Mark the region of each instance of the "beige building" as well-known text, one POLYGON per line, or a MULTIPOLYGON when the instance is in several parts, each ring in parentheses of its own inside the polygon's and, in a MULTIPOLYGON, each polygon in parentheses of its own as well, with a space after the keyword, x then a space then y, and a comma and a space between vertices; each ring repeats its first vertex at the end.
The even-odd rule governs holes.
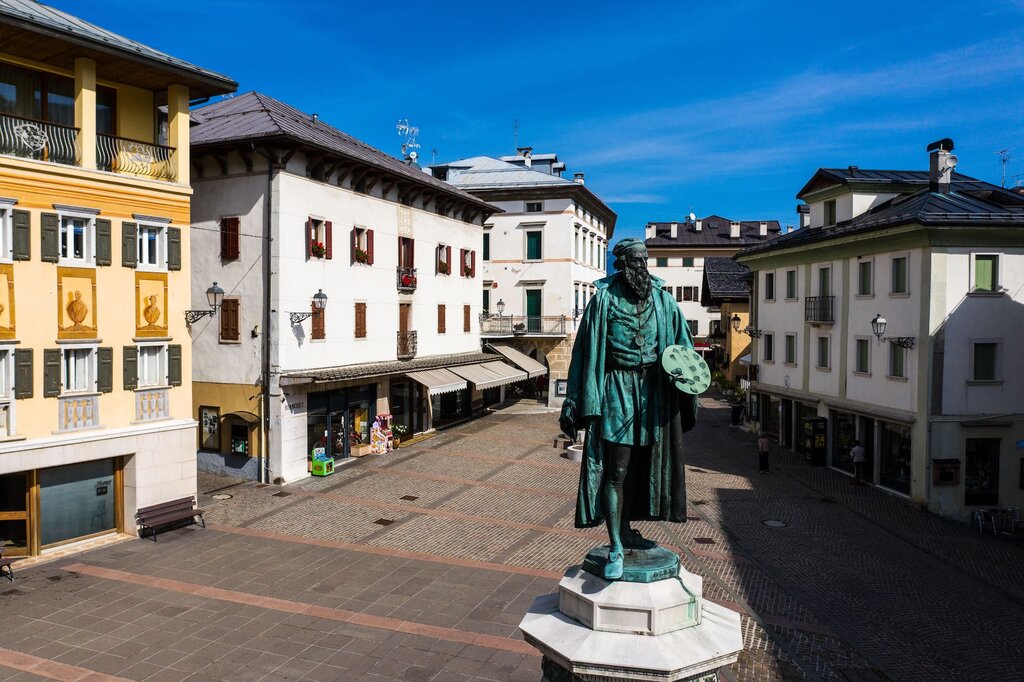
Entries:
POLYGON ((37 554, 88 537, 135 530, 135 509, 196 493, 195 423, 191 416, 191 352, 184 312, 189 303, 189 99, 231 92, 236 88, 231 80, 97 28, 54 9, 26 2, 0 2, 0 305, 0 541, 8 555, 37 554))

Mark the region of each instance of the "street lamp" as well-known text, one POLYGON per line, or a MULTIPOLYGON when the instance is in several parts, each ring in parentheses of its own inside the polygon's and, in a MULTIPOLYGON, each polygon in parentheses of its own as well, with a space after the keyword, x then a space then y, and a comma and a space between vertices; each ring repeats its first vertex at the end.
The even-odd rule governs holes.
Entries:
POLYGON ((501 299, 500 298, 496 305, 498 312, 500 318, 501 314, 502 316, 506 306, 505 302, 501 299))
POLYGON ((877 314, 871 321, 872 330, 875 336, 881 341, 887 324, 887 320, 879 314, 877 314))
MULTIPOLYGON (((754 338, 760 338, 762 335, 762 330, 757 329, 748 324, 742 331, 744 333, 754 338)), ((734 331, 737 332, 741 331, 739 327, 742 319, 735 313, 730 320, 731 325, 734 331)))
POLYGON ((887 337, 883 336, 887 325, 886 319, 879 314, 877 314, 871 321, 871 325, 873 333, 880 341, 892 343, 897 346, 907 349, 913 348, 915 341, 915 337, 887 337))
POLYGON ((204 317, 215 315, 222 304, 225 292, 215 281, 211 287, 206 290, 210 310, 185 310, 185 316, 186 324, 191 325, 204 317))
MULTIPOLYGON (((312 307, 318 312, 325 309, 327 301, 327 295, 323 293, 322 289, 319 289, 317 293, 312 296, 312 307)), ((290 321, 292 325, 296 325, 309 318, 314 314, 314 311, 300 313, 294 312, 289 313, 290 321)))
POLYGON ((738 314, 734 314, 730 319, 731 325, 734 332, 739 332, 740 327, 741 319, 738 314))

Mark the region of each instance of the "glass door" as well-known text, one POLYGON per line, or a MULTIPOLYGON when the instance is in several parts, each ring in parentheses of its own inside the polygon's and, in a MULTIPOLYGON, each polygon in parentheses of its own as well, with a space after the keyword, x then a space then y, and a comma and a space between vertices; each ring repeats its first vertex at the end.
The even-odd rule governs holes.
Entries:
POLYGON ((30 472, 23 472, 0 476, 0 546, 7 557, 28 555, 29 539, 29 521, 28 517, 30 484, 30 472))

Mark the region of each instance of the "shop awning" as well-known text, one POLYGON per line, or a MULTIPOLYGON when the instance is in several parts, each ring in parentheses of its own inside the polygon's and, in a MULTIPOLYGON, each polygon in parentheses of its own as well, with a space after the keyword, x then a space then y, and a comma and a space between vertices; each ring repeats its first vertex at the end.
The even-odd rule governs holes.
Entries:
POLYGON ((547 370, 543 364, 514 348, 508 346, 488 344, 487 347, 506 358, 510 362, 517 367, 526 372, 529 378, 533 378, 547 374, 547 370))
POLYGON ((408 373, 407 376, 427 388, 429 395, 435 395, 454 392, 468 388, 466 380, 445 368, 434 369, 408 373))
POLYGON ((751 354, 747 354, 739 358, 739 363, 742 365, 746 365, 748 366, 752 364, 751 354))
POLYGON ((527 379, 526 373, 511 367, 501 362, 492 362, 483 364, 476 364, 451 367, 451 371, 473 383, 476 389, 481 390, 527 379))

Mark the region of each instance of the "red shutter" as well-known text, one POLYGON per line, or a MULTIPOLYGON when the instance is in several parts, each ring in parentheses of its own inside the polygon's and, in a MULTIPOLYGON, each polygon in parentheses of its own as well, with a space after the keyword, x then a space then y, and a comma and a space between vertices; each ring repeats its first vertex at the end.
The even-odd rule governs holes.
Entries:
POLYGON ((239 227, 240 219, 237 217, 227 217, 221 219, 220 223, 221 239, 221 257, 225 259, 237 259, 239 256, 239 227))
POLYGON ((448 268, 448 274, 451 274, 453 269, 452 262, 452 253, 451 246, 446 246, 446 261, 448 268))
POLYGON ((470 276, 475 278, 476 270, 475 253, 475 249, 470 252, 470 276))
POLYGON ((333 241, 332 236, 332 221, 325 221, 325 253, 326 259, 332 259, 332 245, 333 241))
POLYGON ((471 332, 471 307, 468 305, 464 305, 464 332, 471 332))
POLYGON ((406 265, 411 268, 415 267, 415 259, 414 255, 415 249, 415 243, 413 239, 409 237, 409 246, 410 244, 409 253, 409 263, 406 265))
POLYGON ((234 259, 238 259, 240 252, 240 217, 231 217, 229 224, 230 228, 229 233, 229 249, 230 257, 234 259))
POLYGON ((354 227, 350 233, 350 264, 354 264, 356 261, 355 254, 357 247, 357 231, 354 227))
POLYGON ((305 229, 305 256, 307 260, 311 258, 312 230, 313 222, 311 218, 307 218, 305 229))
POLYGON ((435 274, 438 274, 440 272, 441 252, 442 247, 439 245, 435 250, 435 274))
POLYGON ((460 256, 459 260, 460 264, 460 276, 464 277, 466 273, 465 261, 465 257, 466 249, 460 249, 460 256))
POLYGON ((440 335, 446 332, 446 323, 445 304, 438 304, 438 326, 437 330, 440 335))
POLYGON ((368 257, 367 261, 370 266, 374 263, 374 230, 367 230, 366 237, 367 251, 368 257))

